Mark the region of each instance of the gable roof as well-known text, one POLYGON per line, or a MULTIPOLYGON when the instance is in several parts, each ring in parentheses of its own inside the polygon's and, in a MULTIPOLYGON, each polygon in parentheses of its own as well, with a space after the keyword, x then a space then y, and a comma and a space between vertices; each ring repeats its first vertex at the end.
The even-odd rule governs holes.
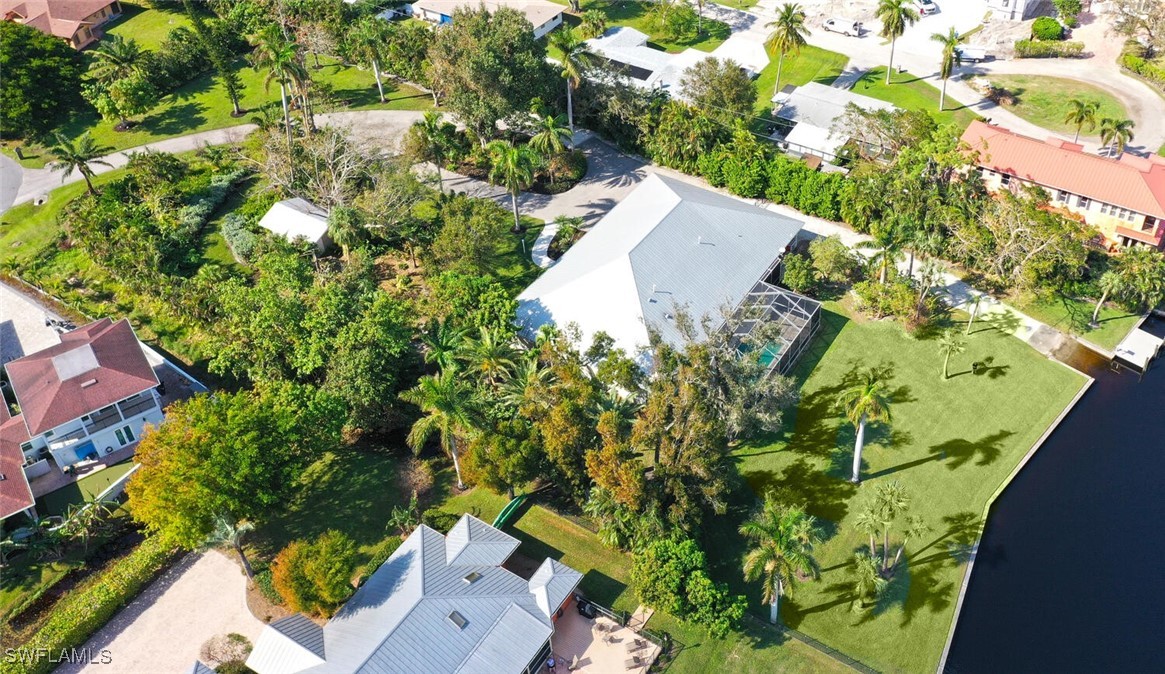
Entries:
POLYGON ((867 111, 882 110, 892 111, 898 108, 893 104, 847 90, 814 82, 810 82, 794 88, 792 92, 786 95, 778 93, 778 97, 784 96, 784 101, 776 113, 779 118, 800 123, 806 123, 825 129, 831 129, 835 121, 845 113, 847 105, 851 103, 867 111))
POLYGON ((327 222, 328 212, 301 198, 293 198, 277 202, 272 206, 259 222, 259 226, 272 232, 283 236, 291 241, 301 238, 317 245, 327 233, 327 222))
MULTIPOLYGON (((0 425, 0 474, 3 478, 0 482, 0 521, 34 505, 35 501, 24 471, 24 455, 20 445, 30 439, 21 416, 17 416, 3 419, 0 425)), ((5 404, 0 404, 0 408, 6 408, 5 404)))
POLYGON ((1054 138, 1044 141, 1021 135, 1004 128, 974 120, 962 135, 962 140, 979 153, 978 165, 1001 173, 1005 173, 1052 188, 1062 190, 1159 218, 1165 218, 1165 158, 1155 157, 1145 158, 1127 154, 1115 159, 1084 152, 1082 146, 1054 138))
MULTIPOLYGON (((318 674, 464 672, 501 673, 522 671, 530 662, 552 633, 552 623, 526 581, 500 566, 519 543, 516 539, 467 514, 460 519, 448 538, 425 525, 418 527, 321 630, 320 649, 305 617, 295 629, 285 629, 282 623, 269 625, 261 635, 246 664, 260 674, 318 674), (320 662, 312 662, 304 653, 320 655, 320 662), (311 632, 311 640, 301 633, 311 632)), ((576 572, 558 564, 562 579, 576 572)), ((561 582, 553 589, 561 595, 561 582)))
POLYGON ((114 322, 107 317, 60 335, 61 343, 11 362, 5 366, 29 434, 34 437, 60 425, 158 385, 159 381, 148 361, 127 319, 114 322))
POLYGON ((0 17, 15 16, 21 18, 24 24, 63 39, 71 39, 79 28, 89 22, 84 21, 92 14, 112 4, 115 0, 0 0, 0 17))
POLYGON ((648 345, 648 327, 677 347, 685 341, 675 319, 682 308, 696 324, 697 336, 702 336, 701 317, 708 316, 716 327, 722 307, 735 307, 772 266, 797 235, 803 223, 733 198, 653 173, 618 204, 557 262, 519 295, 518 322, 529 337, 543 324, 578 324, 584 346, 600 331, 606 332, 631 358, 648 345))
POLYGON ((545 615, 550 617, 574 590, 583 577, 581 573, 551 558, 547 558, 530 579, 528 583, 530 590, 535 596, 536 602, 545 615))

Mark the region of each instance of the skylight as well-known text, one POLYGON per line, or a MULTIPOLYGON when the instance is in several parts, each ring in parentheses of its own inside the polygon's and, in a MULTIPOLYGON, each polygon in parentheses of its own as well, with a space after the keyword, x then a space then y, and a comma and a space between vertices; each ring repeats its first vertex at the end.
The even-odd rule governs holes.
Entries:
POLYGON ((468 584, 472 584, 483 576, 478 572, 474 571, 464 576, 463 581, 468 584))
POLYGON ((449 613, 447 617, 449 621, 455 625, 459 630, 463 630, 468 623, 467 619, 456 610, 449 613))

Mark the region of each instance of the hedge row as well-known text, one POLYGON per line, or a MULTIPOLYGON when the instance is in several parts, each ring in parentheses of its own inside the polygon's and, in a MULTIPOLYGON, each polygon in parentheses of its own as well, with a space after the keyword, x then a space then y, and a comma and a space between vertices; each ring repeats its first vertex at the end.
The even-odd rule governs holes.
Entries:
POLYGON ((1146 81, 1160 89, 1165 90, 1165 69, 1134 54, 1124 54, 1119 60, 1119 64, 1124 68, 1146 80, 1146 81))
POLYGON ((7 674, 45 674, 60 664, 56 659, 62 651, 81 647, 92 634, 102 627, 123 607, 140 593, 174 557, 174 549, 164 545, 155 537, 148 537, 133 551, 64 596, 54 608, 51 615, 36 633, 24 644, 16 649, 16 657, 6 659, 3 671, 7 674))
POLYGON ((766 198, 775 204, 786 204, 806 214, 829 220, 840 220, 841 191, 846 179, 839 173, 824 173, 810 168, 803 161, 781 154, 766 157, 761 153, 739 152, 730 144, 721 146, 720 151, 705 155, 699 162, 700 174, 715 187, 724 187, 736 195, 747 198, 766 198))
POLYGON ((1017 40, 1014 47, 1017 58, 1079 58, 1083 56, 1084 43, 1078 41, 1050 42, 1031 40, 1017 40))

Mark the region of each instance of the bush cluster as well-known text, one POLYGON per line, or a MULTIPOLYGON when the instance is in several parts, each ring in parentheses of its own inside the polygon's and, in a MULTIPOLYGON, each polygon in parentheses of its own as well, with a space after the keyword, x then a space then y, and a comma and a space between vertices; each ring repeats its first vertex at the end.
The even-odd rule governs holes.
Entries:
POLYGON ((23 646, 23 652, 31 655, 30 662, 13 660, 8 662, 5 671, 14 674, 44 674, 55 668, 59 661, 51 659, 50 655, 58 655, 64 650, 80 647, 94 632, 106 624, 114 614, 134 598, 173 558, 174 550, 163 544, 155 537, 150 537, 130 553, 63 597, 44 624, 23 646))
POLYGON ((234 212, 229 214, 224 218, 222 226, 222 234, 228 246, 236 258, 244 262, 248 262, 252 259, 254 252, 260 241, 259 235, 254 231, 246 218, 238 213, 234 212))
POLYGON ((461 516, 444 511, 438 508, 429 508, 422 513, 422 523, 443 534, 447 534, 459 520, 461 516))
POLYGON ((379 544, 373 553, 371 558, 361 567, 359 575, 361 584, 365 581, 382 566, 401 545, 404 541, 399 537, 395 536, 391 536, 379 544))
POLYGON ((1135 54, 1123 54, 1119 60, 1119 64, 1125 69, 1141 77, 1157 88, 1165 92, 1165 68, 1157 65, 1135 54))
POLYGON ((351 577, 355 566, 356 545, 349 537, 338 531, 330 530, 321 535, 314 541, 293 541, 278 554, 272 564, 273 581, 276 590, 286 603, 294 610, 328 616, 352 593, 351 577))
POLYGON ((235 183, 242 179, 249 172, 242 167, 229 172, 212 175, 208 187, 189 204, 182 207, 177 213, 179 231, 185 231, 192 235, 199 232, 214 212, 228 197, 235 183))
POLYGON ((695 542, 689 539, 682 540, 666 539, 656 541, 635 553, 632 562, 631 578, 640 599, 644 604, 664 611, 674 616, 706 626, 713 637, 722 638, 739 624, 744 615, 746 602, 745 597, 731 594, 725 584, 714 583, 708 575, 705 555, 695 542))
POLYGON ((1015 43, 1014 47, 1017 58, 1079 58, 1083 56, 1084 43, 1078 41, 1050 42, 1031 40, 1020 40, 1015 43))
POLYGON ((1064 28, 1057 20, 1051 17, 1044 16, 1038 18, 1033 22, 1032 29, 1032 34, 1035 39, 1045 41, 1057 41, 1063 39, 1064 35, 1064 28))

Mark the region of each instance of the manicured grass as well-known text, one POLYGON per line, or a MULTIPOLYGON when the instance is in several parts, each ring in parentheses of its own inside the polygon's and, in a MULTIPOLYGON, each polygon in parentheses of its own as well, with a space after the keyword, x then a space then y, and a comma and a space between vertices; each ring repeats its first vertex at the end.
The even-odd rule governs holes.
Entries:
POLYGON ((1140 318, 1141 313, 1127 311, 1109 304, 1102 307, 1099 319, 1100 328, 1092 329, 1089 324, 1095 307, 1094 302, 1057 295, 1050 299, 1018 298, 1010 300, 1019 310, 1059 330, 1072 334, 1111 352, 1131 330, 1140 318))
MULTIPOLYGON (((522 216, 521 220, 526 229, 520 238, 516 235, 510 235, 503 239, 496 249, 490 265, 491 270, 501 283, 515 296, 538 277, 542 270, 533 263, 530 252, 537 237, 545 223, 537 218, 522 216)), ((513 223, 512 218, 508 222, 513 223)))
MULTIPOLYGON (((731 30, 727 24, 705 17, 702 23, 702 30, 700 34, 691 38, 672 41, 664 38, 661 33, 649 27, 648 13, 653 3, 627 0, 616 2, 605 0, 585 0, 580 4, 582 11, 597 9, 606 15, 608 27, 625 26, 638 30, 649 36, 649 46, 673 53, 681 52, 689 48, 707 52, 712 52, 730 36, 731 30)), ((567 13, 563 18, 568 25, 576 26, 579 22, 578 17, 567 13)), ((559 4, 567 5, 566 0, 551 0, 559 4)))
MULTIPOLYGON (((647 629, 666 632, 684 647, 668 669, 668 673, 691 674, 719 671, 729 672, 841 672, 849 670, 836 661, 797 641, 789 640, 779 632, 748 619, 742 630, 722 639, 713 639, 701 628, 685 624, 673 617, 657 611, 648 624, 647 629)), ((629 585, 630 555, 604 547, 594 533, 538 505, 524 506, 519 518, 505 530, 522 542, 518 552, 536 563, 547 557, 552 557, 585 574, 580 586, 584 594, 598 603, 619 611, 633 612, 639 602, 629 585)), ((441 508, 457 513, 469 512, 489 523, 506 503, 506 498, 478 488, 448 500, 441 508)))
POLYGON ((19 614, 45 592, 65 577, 69 572, 83 564, 80 560, 67 559, 56 562, 39 562, 31 559, 29 555, 23 554, 13 560, 0 577, 0 622, 6 630, 9 617, 19 614))
POLYGON ((51 492, 38 499, 36 505, 38 514, 42 516, 66 514, 70 505, 81 505, 95 498, 132 469, 135 464, 132 460, 126 460, 84 477, 66 486, 51 492))
MULTIPOLYGON (((9 268, 13 266, 23 266, 47 254, 45 248, 55 243, 60 233, 59 219, 63 210, 67 204, 86 190, 86 184, 82 181, 57 188, 49 193, 47 200, 43 205, 37 206, 30 202, 18 205, 0 215, 0 268, 9 268)), ((117 169, 95 177, 94 182, 97 186, 122 177, 125 169, 117 169)))
MULTIPOLYGON (((1073 99, 1095 102, 1100 105, 1097 115, 1097 120, 1108 117, 1122 119, 1129 117, 1127 111, 1121 102, 1103 89, 1086 83, 1063 78, 1029 75, 992 75, 987 78, 993 85, 1002 87, 1017 97, 1017 104, 1006 108, 1010 111, 1033 124, 1055 132, 1073 135, 1077 129, 1064 121, 1071 108, 1069 102, 1073 99)), ((1081 136, 1096 136, 1097 132, 1085 129, 1081 136)))
POLYGON ((715 3, 729 8, 741 10, 748 10, 754 7, 758 4, 759 0, 723 0, 725 1, 715 3))
MULTIPOLYGON (((800 584, 792 598, 782 602, 782 621, 882 672, 934 672, 948 633, 963 573, 966 552, 975 539, 986 502, 1081 387, 1085 378, 988 325, 974 327, 966 352, 951 359, 952 379, 941 380, 942 361, 935 337, 913 340, 894 322, 851 320, 836 303, 826 304, 822 330, 794 373, 801 385, 801 401, 778 436, 740 446, 734 451, 740 471, 755 496, 775 490, 785 499, 804 502, 821 524, 827 538, 815 553, 822 570, 821 579, 800 584), (879 485, 898 480, 911 495, 911 513, 923 516, 934 531, 910 547, 886 597, 871 611, 853 613, 849 567, 855 551, 866 545, 866 538, 854 529, 855 516, 879 485), (890 393, 894 423, 870 427, 863 457, 863 483, 856 487, 848 481, 854 441, 854 429, 837 410, 835 400, 859 370, 870 367, 883 369, 890 393), (974 360, 990 365, 981 376, 969 372, 974 360)), ((760 586, 742 581, 740 565, 748 547, 735 530, 749 509, 738 496, 737 507, 710 529, 706 544, 716 577, 749 597, 752 609, 767 617, 767 609, 759 604, 760 586)))
MULTIPOLYGON (((799 54, 790 54, 785 57, 781 71, 781 79, 780 86, 793 85, 798 86, 813 82, 829 85, 841 74, 848 62, 847 55, 808 45, 801 49, 799 54)), ((769 51, 770 63, 759 75, 755 82, 757 90, 757 110, 759 115, 765 115, 771 112, 778 65, 777 53, 769 51)))
POLYGON ((192 23, 181 5, 177 3, 175 7, 162 6, 154 9, 146 8, 133 4, 121 2, 123 16, 101 27, 104 32, 111 35, 119 35, 123 38, 136 40, 143 48, 156 49, 163 43, 171 30, 182 26, 189 27, 192 23))
POLYGON ((910 73, 892 73, 890 86, 885 86, 885 67, 877 67, 864 74, 855 84, 853 92, 892 103, 903 109, 927 111, 939 124, 955 124, 958 129, 963 129, 980 116, 949 95, 945 98, 945 111, 939 112, 938 107, 940 96, 940 90, 921 78, 910 73))

